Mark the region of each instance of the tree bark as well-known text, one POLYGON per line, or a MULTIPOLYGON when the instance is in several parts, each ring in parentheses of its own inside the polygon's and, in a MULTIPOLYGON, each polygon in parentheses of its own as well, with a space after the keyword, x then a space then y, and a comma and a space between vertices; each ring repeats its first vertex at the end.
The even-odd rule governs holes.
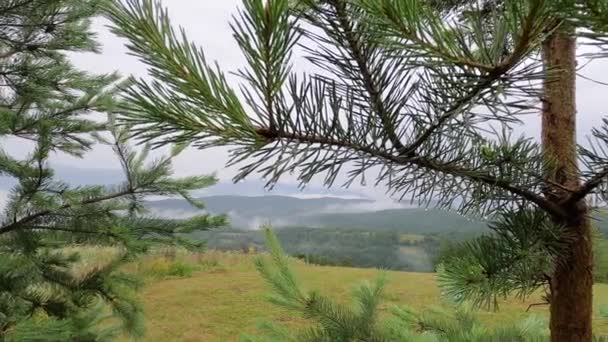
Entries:
MULTIPOLYGON (((543 57, 547 75, 544 86, 542 125, 542 142, 543 150, 550 164, 547 173, 548 179, 562 186, 549 189, 546 194, 547 198, 556 203, 561 203, 568 193, 563 188, 576 189, 580 184, 580 173, 577 165, 575 77, 576 73, 576 40, 567 28, 561 28, 550 36, 543 44, 543 57)), ((567 219, 555 219, 567 228, 569 249, 561 258, 551 278, 551 316, 550 321, 551 341, 556 342, 592 341, 592 248, 590 222, 588 218, 588 208, 584 199, 564 208, 567 219)))

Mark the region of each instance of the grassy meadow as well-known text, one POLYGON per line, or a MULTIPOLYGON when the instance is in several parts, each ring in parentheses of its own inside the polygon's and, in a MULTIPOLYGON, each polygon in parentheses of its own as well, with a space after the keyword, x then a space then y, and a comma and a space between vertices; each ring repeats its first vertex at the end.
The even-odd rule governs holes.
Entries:
MULTIPOLYGON (((238 341, 241 333, 257 333, 256 325, 261 320, 271 320, 293 326, 302 326, 306 321, 270 304, 265 299, 270 290, 253 267, 253 254, 209 252, 200 255, 150 256, 129 266, 129 271, 143 274, 147 284, 141 294, 146 312, 147 332, 144 341, 180 341, 189 342, 238 341)), ((378 276, 379 270, 307 265, 294 259, 293 267, 305 288, 319 290, 343 300, 348 300, 350 291, 354 286, 378 276)), ((389 281, 384 308, 394 305, 405 305, 418 309, 442 305, 441 298, 434 273, 387 272, 389 281)), ((526 313, 529 304, 540 301, 540 294, 524 302, 513 299, 502 303, 499 312, 479 312, 481 318, 491 324, 520 320, 529 315, 546 315, 547 306, 534 306, 526 313)), ((596 316, 594 320, 596 334, 608 335, 608 319, 599 317, 600 306, 608 305, 608 285, 597 285, 595 289, 596 316)))

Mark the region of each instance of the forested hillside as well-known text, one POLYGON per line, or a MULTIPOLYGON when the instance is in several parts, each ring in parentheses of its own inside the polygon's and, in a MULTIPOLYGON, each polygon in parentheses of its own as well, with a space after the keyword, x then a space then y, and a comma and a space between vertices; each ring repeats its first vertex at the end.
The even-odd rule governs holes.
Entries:
MULTIPOLYGON (((319 228, 386 229, 413 234, 450 233, 456 232, 471 233, 487 232, 487 225, 482 218, 469 218, 452 211, 414 207, 407 202, 380 202, 364 198, 350 199, 331 197, 310 198, 306 199, 288 196, 208 196, 199 198, 205 205, 205 210, 215 214, 228 214, 232 229, 257 229, 264 224, 269 224, 276 228, 302 227, 319 228)), ((172 217, 188 217, 201 211, 182 199, 166 199, 146 202, 154 215, 172 217)), ((596 211, 594 223, 603 233, 608 233, 608 216, 596 211)))
MULTIPOLYGON (((456 213, 434 209, 415 208, 403 203, 391 202, 378 202, 367 199, 347 199, 327 197, 308 199, 304 199, 286 196, 261 196, 257 197, 237 196, 212 196, 201 198, 210 213, 227 213, 233 229, 258 229, 261 224, 270 224, 276 228, 301 227, 321 228, 388 229, 408 233, 435 233, 459 231, 464 232, 479 232, 485 230, 485 224, 480 220, 468 219, 456 213)), ((162 216, 181 217, 193 215, 198 210, 182 200, 173 199, 148 202, 148 207, 156 214, 162 216)))
MULTIPOLYGON (((305 199, 286 196, 263 196, 259 197, 237 196, 210 196, 201 198, 210 213, 227 213, 231 226, 226 229, 195 233, 193 237, 205 241, 208 248, 227 251, 257 251, 265 249, 263 234, 258 230, 261 225, 269 224, 273 226, 286 251, 313 264, 379 268, 405 271, 430 272, 435 271, 435 263, 443 246, 471 239, 489 231, 486 221, 468 218, 447 210, 415 208, 397 203, 382 203, 367 199, 346 199, 329 197, 305 199)), ((147 204, 154 214, 163 216, 184 217, 194 214, 198 210, 182 200, 169 200, 151 201, 147 204)), ((595 223, 606 234, 608 226, 603 216, 598 214, 595 223)))
MULTIPOLYGON (((293 227, 293 229, 282 229, 276 231, 278 237, 286 251, 290 254, 305 260, 310 263, 320 265, 335 265, 355 267, 367 267, 407 271, 430 272, 434 270, 434 260, 443 242, 449 239, 465 239, 468 235, 464 234, 424 235, 406 234, 391 230, 361 230, 341 228, 328 228, 324 229, 301 227, 293 227)), ((247 252, 265 250, 264 239, 262 231, 230 230, 196 233, 196 236, 205 241, 210 249, 247 252)))

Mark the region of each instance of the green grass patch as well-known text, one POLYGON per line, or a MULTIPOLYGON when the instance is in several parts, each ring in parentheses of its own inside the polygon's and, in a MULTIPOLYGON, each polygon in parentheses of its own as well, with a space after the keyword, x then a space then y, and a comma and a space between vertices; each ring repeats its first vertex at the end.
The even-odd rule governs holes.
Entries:
POLYGON ((170 278, 185 278, 193 276, 195 272, 200 271, 200 266, 191 261, 180 258, 171 258, 164 256, 150 256, 138 261, 136 268, 137 273, 145 278, 152 278, 155 280, 170 278))
MULTIPOLYGON (((266 296, 272 291, 253 267, 253 255, 234 253, 210 252, 184 259, 200 268, 189 277, 175 277, 157 278, 149 282, 142 295, 147 321, 147 334, 144 341, 182 341, 191 342, 238 341, 242 333, 259 334, 257 324, 261 321, 281 322, 289 326, 302 327, 307 322, 269 303, 266 296)), ((379 271, 372 269, 365 269, 308 265, 302 261, 292 260, 296 275, 307 289, 316 289, 341 301, 348 301, 350 292, 354 287, 364 281, 375 279, 379 271)), ((393 305, 407 305, 417 310, 444 305, 434 274, 424 273, 386 272, 389 280, 382 312, 386 313, 393 305)), ((547 316, 547 306, 534 306, 527 313, 528 305, 542 301, 540 293, 524 301, 513 299, 503 301, 498 312, 479 311, 479 317, 491 327, 521 321, 531 316, 547 316)), ((602 335, 608 334, 608 318, 600 314, 608 304, 608 285, 596 285, 594 297, 596 302, 594 322, 595 332, 602 335)))

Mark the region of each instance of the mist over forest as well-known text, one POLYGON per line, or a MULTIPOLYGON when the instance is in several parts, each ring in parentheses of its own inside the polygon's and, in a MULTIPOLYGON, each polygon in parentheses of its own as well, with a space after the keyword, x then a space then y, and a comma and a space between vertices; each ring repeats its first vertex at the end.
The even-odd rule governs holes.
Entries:
MULTIPOLYGON (((206 205, 203 211, 213 214, 226 214, 229 220, 229 226, 222 229, 194 233, 192 237, 205 242, 208 248, 217 250, 247 252, 265 250, 264 237, 259 227, 267 225, 273 228, 286 251, 290 254, 317 264, 376 268, 418 272, 433 272, 441 250, 447 245, 472 239, 489 231, 487 219, 466 217, 452 211, 422 208, 394 201, 378 201, 362 198, 339 198, 335 197, 303 198, 273 195, 263 196, 234 196, 224 195, 199 198, 206 205)), ((184 200, 166 199, 146 202, 151 214, 163 217, 185 218, 201 212, 184 200)), ((608 225, 600 218, 595 222, 600 230, 608 231, 608 225)))

